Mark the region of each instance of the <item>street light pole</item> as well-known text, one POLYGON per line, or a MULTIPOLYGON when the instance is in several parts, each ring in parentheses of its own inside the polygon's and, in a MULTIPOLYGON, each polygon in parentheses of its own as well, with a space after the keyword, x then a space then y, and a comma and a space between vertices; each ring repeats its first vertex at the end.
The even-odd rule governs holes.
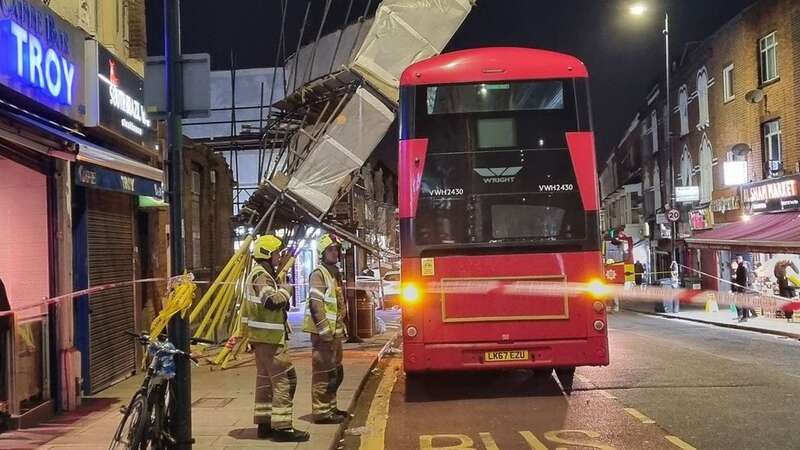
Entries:
MULTIPOLYGON (((169 171, 170 237, 171 273, 172 277, 182 275, 185 267, 184 252, 184 228, 182 195, 183 181, 182 130, 183 90, 182 81, 180 27, 180 0, 164 0, 165 82, 168 106, 167 127, 167 156, 169 171)), ((176 374, 172 383, 173 389, 171 430, 176 441, 175 450, 190 450, 192 446, 191 413, 191 391, 190 362, 184 358, 175 358, 176 374)), ((169 339, 176 348, 189 353, 189 329, 187 321, 179 314, 175 314, 170 320, 168 327, 169 339)))
MULTIPOLYGON (((663 32, 665 39, 665 91, 666 115, 665 119, 666 141, 667 167, 669 175, 669 188, 670 204, 671 208, 676 208, 675 185, 671 140, 671 107, 670 82, 671 68, 669 38, 669 16, 668 11, 665 11, 663 32)), ((677 222, 671 222, 671 226, 670 255, 673 261, 677 261, 676 252, 677 228, 677 222)))

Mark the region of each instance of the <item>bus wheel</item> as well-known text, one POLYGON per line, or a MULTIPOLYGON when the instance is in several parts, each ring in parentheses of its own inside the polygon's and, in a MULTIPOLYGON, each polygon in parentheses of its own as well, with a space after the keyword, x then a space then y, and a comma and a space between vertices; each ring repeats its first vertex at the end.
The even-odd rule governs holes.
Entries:
POLYGON ((558 368, 555 370, 558 380, 559 380, 563 390, 568 395, 572 393, 573 388, 573 384, 575 372, 575 367, 571 367, 567 368, 558 368))

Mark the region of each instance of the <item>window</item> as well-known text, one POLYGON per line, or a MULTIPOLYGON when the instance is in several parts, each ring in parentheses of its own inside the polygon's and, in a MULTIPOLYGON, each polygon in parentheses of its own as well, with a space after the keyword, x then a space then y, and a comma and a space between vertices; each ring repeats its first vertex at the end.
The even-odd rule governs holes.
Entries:
POLYGON ((661 186, 661 181, 660 170, 658 162, 656 161, 653 168, 653 176, 652 176, 654 191, 654 197, 655 211, 663 207, 662 199, 661 186))
POLYGON ((689 133, 688 118, 688 90, 686 85, 684 85, 679 88, 678 98, 678 102, 680 118, 680 134, 681 136, 685 135, 689 133))
POLYGON ((652 148, 652 153, 658 152, 659 148, 658 122, 658 120, 656 109, 651 112, 651 126, 652 148))
POLYGON ((774 167, 782 161, 782 150, 781 135, 780 120, 774 120, 763 124, 763 134, 764 144, 763 142, 765 160, 767 161, 768 172, 778 171, 772 167, 774 167))
POLYGON ((201 216, 200 212, 201 196, 201 175, 200 168, 193 168, 191 180, 191 221, 192 236, 192 267, 196 269, 203 267, 202 263, 201 238, 201 216))
POLYGON ((724 102, 728 102, 735 99, 734 86, 734 66, 735 65, 731 64, 723 69, 723 92, 724 102))
POLYGON ((429 115, 490 112, 560 110, 564 109, 564 82, 557 80, 505 83, 493 83, 435 86, 427 88, 427 111, 429 115))
POLYGON ((707 203, 711 201, 713 189, 713 152, 711 143, 706 134, 704 132, 702 139, 700 150, 700 203, 707 203))
POLYGON ((708 76, 706 68, 704 67, 698 71, 697 78, 697 86, 699 115, 698 124, 698 129, 704 129, 710 125, 708 91, 708 76))
POLYGON ((693 186, 693 164, 690 152, 688 146, 684 145, 681 157, 680 164, 680 170, 681 186, 693 186))
POLYGON ((778 70, 777 40, 776 33, 774 32, 764 37, 759 41, 760 61, 760 68, 761 82, 764 83, 770 82, 775 80, 779 77, 778 70))

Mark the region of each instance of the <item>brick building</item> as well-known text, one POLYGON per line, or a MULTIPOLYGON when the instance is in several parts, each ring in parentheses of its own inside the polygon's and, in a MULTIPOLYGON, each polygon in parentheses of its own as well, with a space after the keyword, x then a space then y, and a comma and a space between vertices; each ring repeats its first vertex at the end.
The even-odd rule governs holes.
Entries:
MULTIPOLYGON (((643 205, 641 209, 642 237, 647 238, 651 271, 668 271, 670 229, 663 214, 672 197, 669 187, 668 158, 672 158, 675 183, 681 195, 690 194, 688 200, 676 202, 683 216, 677 227, 678 261, 689 267, 683 274, 686 278, 698 278, 703 271, 702 283, 707 287, 728 289, 714 278, 730 279, 730 260, 742 255, 753 268, 766 263, 780 253, 798 251, 794 248, 778 245, 776 239, 758 235, 768 220, 773 228, 793 218, 779 213, 796 208, 800 167, 800 104, 797 100, 800 90, 800 3, 790 0, 763 0, 744 10, 702 42, 691 45, 674 61, 670 92, 672 108, 670 112, 671 152, 664 151, 668 143, 665 125, 665 90, 663 80, 654 84, 610 161, 617 173, 617 188, 636 186, 640 182, 643 205), (786 187, 765 200, 750 195, 751 190, 777 191, 772 185, 786 187), (641 172, 631 171, 629 162, 633 154, 639 155, 641 172)), ((604 199, 609 215, 620 214, 612 206, 615 197, 612 193, 604 199)))

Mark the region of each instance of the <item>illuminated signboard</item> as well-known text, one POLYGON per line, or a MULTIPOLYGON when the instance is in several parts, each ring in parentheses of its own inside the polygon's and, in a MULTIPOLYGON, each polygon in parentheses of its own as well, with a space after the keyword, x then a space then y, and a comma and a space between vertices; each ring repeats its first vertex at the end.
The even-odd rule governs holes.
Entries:
POLYGON ((782 211, 800 209, 800 176, 795 175, 776 179, 772 179, 759 182, 748 185, 743 188, 743 195, 744 201, 752 212, 767 212, 782 211))
POLYGON ((148 118, 144 105, 144 83, 141 77, 125 65, 125 63, 95 41, 87 41, 86 46, 87 71, 91 70, 97 74, 93 77, 87 77, 86 91, 91 98, 88 102, 89 106, 86 126, 100 126, 131 141, 152 149, 155 145, 155 123, 148 118))
POLYGON ((83 34, 38 2, 21 0, 0 0, 0 84, 1 84, 40 103, 75 119, 81 119, 83 109, 83 85, 80 66, 83 59, 83 34))

